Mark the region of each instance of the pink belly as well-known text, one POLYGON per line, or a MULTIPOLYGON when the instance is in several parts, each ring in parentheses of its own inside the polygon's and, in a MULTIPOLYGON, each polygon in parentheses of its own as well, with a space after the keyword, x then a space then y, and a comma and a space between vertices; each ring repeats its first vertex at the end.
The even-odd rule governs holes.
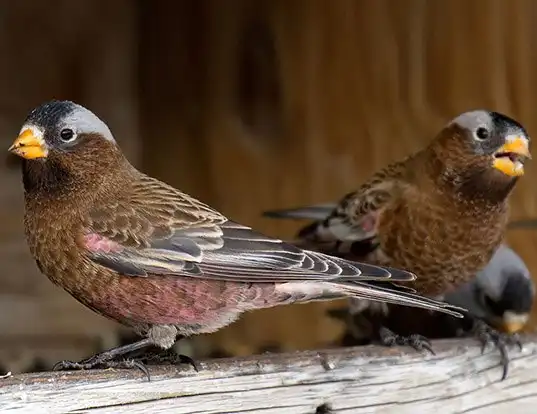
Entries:
POLYGON ((275 285, 270 283, 256 284, 236 283, 211 280, 163 276, 141 277, 121 277, 107 285, 102 285, 97 289, 92 289, 91 299, 89 305, 101 313, 113 319, 120 321, 127 320, 140 323, 188 325, 209 323, 227 313, 236 313, 251 309, 272 306, 278 300, 275 291, 275 285))

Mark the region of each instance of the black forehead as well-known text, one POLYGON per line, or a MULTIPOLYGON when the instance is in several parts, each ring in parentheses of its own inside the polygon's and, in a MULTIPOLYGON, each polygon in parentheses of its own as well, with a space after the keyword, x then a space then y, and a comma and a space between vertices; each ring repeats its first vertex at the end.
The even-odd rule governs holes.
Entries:
POLYGON ((46 129, 55 127, 59 124, 61 120, 71 113, 76 107, 74 103, 70 101, 62 101, 54 100, 45 103, 33 109, 27 116, 25 123, 30 123, 42 127, 46 129))
POLYGON ((505 133, 517 131, 525 135, 529 139, 527 132, 523 126, 517 121, 503 114, 495 112, 489 112, 492 119, 494 126, 498 129, 500 133, 505 133))
POLYGON ((521 274, 512 274, 507 280, 502 294, 501 303, 503 309, 521 313, 525 313, 530 311, 533 303, 533 288, 530 279, 521 274))

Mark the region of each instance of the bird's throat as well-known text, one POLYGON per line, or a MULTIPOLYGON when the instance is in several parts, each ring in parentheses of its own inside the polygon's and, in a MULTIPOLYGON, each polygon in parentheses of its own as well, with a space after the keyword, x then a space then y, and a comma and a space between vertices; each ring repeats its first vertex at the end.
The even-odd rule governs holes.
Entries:
POLYGON ((460 198, 465 199, 473 203, 480 203, 488 205, 496 205, 505 203, 513 190, 518 178, 516 177, 502 177, 499 179, 492 177, 496 172, 490 171, 482 171, 475 173, 471 173, 467 175, 462 175, 460 179, 454 182, 456 193, 460 198))
POLYGON ((66 193, 73 184, 73 179, 67 170, 63 168, 58 164, 49 161, 37 160, 23 160, 22 167, 23 182, 25 193, 29 194, 44 193, 52 195, 56 195, 66 193))

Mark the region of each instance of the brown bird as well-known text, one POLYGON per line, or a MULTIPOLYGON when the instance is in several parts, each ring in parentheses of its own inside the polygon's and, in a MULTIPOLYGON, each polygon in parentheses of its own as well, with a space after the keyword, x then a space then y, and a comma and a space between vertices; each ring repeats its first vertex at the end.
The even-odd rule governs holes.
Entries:
MULTIPOLYGON (((521 124, 503 114, 482 110, 477 110, 461 114, 446 125, 427 147, 399 162, 392 163, 375 174, 356 191, 347 195, 333 208, 328 204, 310 207, 265 212, 270 217, 303 218, 310 217, 317 220, 299 231, 297 245, 341 257, 409 270, 419 277, 408 285, 421 294, 438 299, 469 281, 487 264, 502 241, 508 220, 508 199, 518 179, 524 172, 524 162, 530 157, 529 146, 530 138, 521 124)), ((388 312, 386 305, 352 300, 352 306, 357 313, 371 306, 384 313, 388 312)), ((422 348, 414 336, 409 344, 422 348)), ((395 336, 398 343, 406 343, 408 339, 395 336)), ((393 342, 393 336, 387 342, 393 342)))
POLYGON ((378 282, 407 282, 416 277, 410 272, 349 261, 306 250, 260 234, 245 226, 232 221, 210 207, 162 182, 143 174, 133 167, 123 155, 106 124, 84 107, 68 101, 51 101, 31 111, 10 151, 23 158, 22 168, 25 199, 25 231, 30 250, 40 270, 84 305, 105 316, 131 327, 145 338, 135 343, 109 350, 80 362, 61 361, 57 369, 87 369, 97 366, 133 366, 132 361, 113 361, 116 357, 151 346, 169 349, 178 338, 195 334, 214 332, 236 320, 242 312, 279 305, 352 296, 438 310, 458 316, 458 308, 412 294, 374 285, 378 282))

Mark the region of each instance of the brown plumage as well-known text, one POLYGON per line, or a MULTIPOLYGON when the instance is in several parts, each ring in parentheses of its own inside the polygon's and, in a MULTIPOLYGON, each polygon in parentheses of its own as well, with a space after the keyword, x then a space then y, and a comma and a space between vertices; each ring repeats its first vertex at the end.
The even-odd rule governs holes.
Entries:
POLYGON ((434 309, 457 315, 455 311, 436 301, 375 285, 380 282, 404 282, 414 280, 414 275, 405 271, 354 262, 304 250, 258 233, 227 218, 203 203, 135 169, 122 154, 106 124, 85 108, 68 101, 53 101, 34 109, 27 118, 19 136, 10 150, 23 158, 23 180, 25 192, 25 228, 29 247, 41 271, 86 306, 103 315, 132 327, 145 338, 139 342, 102 353, 81 363, 63 362, 60 368, 90 368, 120 355, 151 345, 169 348, 181 336, 214 331, 234 321, 242 312, 284 304, 323 300, 349 296, 434 309))
MULTIPOLYGON (((508 218, 508 198, 519 176, 523 174, 523 162, 529 155, 529 137, 523 127, 515 121, 498 113, 483 111, 473 111, 461 115, 449 123, 426 148, 401 161, 389 165, 375 174, 356 191, 347 195, 326 217, 303 228, 298 235, 298 244, 324 252, 380 265, 386 265, 409 270, 418 275, 417 279, 408 285, 429 296, 441 295, 468 281, 486 265, 502 241, 508 218)), ((298 217, 302 209, 266 212, 271 217, 298 217)), ((316 215, 322 209, 304 208, 316 215)))

